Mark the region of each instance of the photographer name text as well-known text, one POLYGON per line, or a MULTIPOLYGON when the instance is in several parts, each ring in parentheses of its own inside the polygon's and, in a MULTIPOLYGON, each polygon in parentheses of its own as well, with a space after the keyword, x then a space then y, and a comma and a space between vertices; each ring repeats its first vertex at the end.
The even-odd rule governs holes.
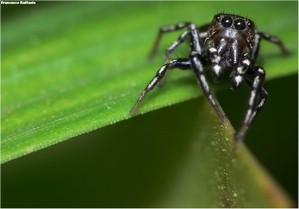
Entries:
POLYGON ((2 4, 7 5, 27 5, 29 4, 32 5, 37 3, 34 1, 1 1, 1 5, 4 5, 2 4))

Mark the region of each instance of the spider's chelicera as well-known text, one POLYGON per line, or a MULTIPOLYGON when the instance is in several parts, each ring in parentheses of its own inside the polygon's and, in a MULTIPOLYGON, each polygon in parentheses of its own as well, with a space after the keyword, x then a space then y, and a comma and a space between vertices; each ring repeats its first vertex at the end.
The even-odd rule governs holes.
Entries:
POLYGON ((266 33, 257 31, 254 22, 247 18, 236 15, 222 13, 215 15, 211 23, 199 27, 190 22, 183 22, 178 24, 161 27, 158 34, 152 50, 149 57, 153 57, 157 50, 162 35, 169 32, 186 29, 173 44, 167 48, 165 55, 166 61, 146 87, 131 110, 131 114, 134 114, 144 98, 159 82, 163 78, 167 71, 172 69, 191 70, 194 72, 198 82, 203 92, 223 123, 226 117, 219 105, 217 101, 211 93, 204 71, 209 71, 212 75, 213 80, 216 82, 220 81, 226 71, 230 72, 230 77, 232 89, 236 89, 243 83, 247 84, 251 91, 249 99, 247 111, 241 127, 235 136, 236 140, 243 139, 249 127, 256 115, 265 104, 268 94, 263 85, 265 78, 265 70, 261 67, 255 65, 259 50, 260 40, 264 39, 273 43, 280 47, 281 51, 285 54, 289 54, 281 40, 266 33), (190 52, 187 58, 170 59, 171 53, 181 44, 186 41, 190 42, 190 52))

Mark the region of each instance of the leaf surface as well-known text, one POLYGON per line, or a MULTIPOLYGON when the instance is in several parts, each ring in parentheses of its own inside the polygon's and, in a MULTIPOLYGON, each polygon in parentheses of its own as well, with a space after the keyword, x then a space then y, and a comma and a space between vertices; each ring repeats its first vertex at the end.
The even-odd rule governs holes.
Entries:
MULTIPOLYGON (((1 163, 11 160, 76 136, 122 120, 130 118, 129 111, 143 88, 153 76, 163 61, 163 48, 167 47, 180 33, 171 35, 162 40, 161 49, 153 62, 149 62, 146 57, 160 25, 171 24, 186 20, 190 20, 200 24, 209 22, 215 12, 226 10, 232 11, 252 17, 263 31, 280 36, 293 53, 291 57, 282 57, 277 47, 266 43, 262 45, 261 56, 264 60, 268 79, 297 73, 297 17, 296 2, 272 2, 270 11, 265 14, 264 9, 271 2, 247 2, 243 3, 211 2, 158 2, 81 2, 61 3, 55 2, 48 6, 38 6, 29 13, 24 12, 14 16, 2 19, 2 67, 1 122, 1 163), (272 15, 280 12, 280 16, 272 15)), ((170 74, 165 86, 154 92, 146 98, 140 110, 143 113, 193 98, 198 97, 201 93, 191 73, 179 72, 170 74)))

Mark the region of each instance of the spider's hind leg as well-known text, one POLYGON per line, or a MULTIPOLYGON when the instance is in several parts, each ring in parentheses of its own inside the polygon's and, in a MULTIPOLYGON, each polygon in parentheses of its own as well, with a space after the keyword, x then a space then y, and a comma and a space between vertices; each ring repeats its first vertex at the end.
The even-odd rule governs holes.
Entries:
POLYGON ((258 32, 257 35, 258 35, 262 38, 272 43, 277 45, 280 49, 284 55, 288 55, 292 54, 290 52, 279 38, 263 32, 258 32))
MULTIPOLYGON (((152 59, 155 55, 157 51, 158 47, 160 43, 160 41, 163 35, 167 33, 176 31, 180 30, 184 28, 186 28, 192 23, 188 22, 182 22, 182 23, 160 27, 159 31, 156 38, 152 48, 149 54, 149 59, 152 59)), ((180 38, 176 41, 181 43, 185 39, 184 35, 186 33, 184 33, 180 36, 184 36, 180 38)), ((167 55, 167 50, 166 52, 166 57, 167 55)), ((178 44, 175 45, 179 45, 179 43, 178 44)), ((173 44, 174 45, 176 42, 173 44)), ((175 46, 174 48, 176 48, 175 46)))

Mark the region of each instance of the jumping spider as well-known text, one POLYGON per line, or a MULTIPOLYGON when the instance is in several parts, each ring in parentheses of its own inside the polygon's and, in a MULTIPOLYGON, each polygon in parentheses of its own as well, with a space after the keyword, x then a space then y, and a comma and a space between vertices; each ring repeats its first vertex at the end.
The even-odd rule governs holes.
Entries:
POLYGON ((134 114, 144 98, 161 80, 168 70, 176 68, 182 70, 193 70, 200 86, 204 94, 223 123, 226 117, 219 105, 217 101, 212 94, 204 72, 206 70, 210 72, 214 81, 219 82, 225 73, 229 70, 232 89, 237 89, 242 83, 246 83, 251 91, 246 114, 241 127, 235 136, 235 140, 242 140, 256 115, 265 104, 268 94, 263 85, 265 78, 265 70, 261 67, 255 65, 259 50, 260 40, 264 39, 277 45, 285 55, 288 51, 279 38, 270 35, 256 30, 254 22, 247 18, 232 14, 220 13, 215 15, 211 23, 199 27, 191 22, 183 22, 178 24, 161 27, 153 46, 150 57, 153 57, 157 50, 162 35, 169 32, 186 29, 173 44, 167 48, 165 55, 166 61, 164 65, 158 70, 156 74, 143 91, 130 112, 134 114), (180 45, 185 41, 190 42, 190 51, 187 58, 170 59, 171 53, 180 45))

